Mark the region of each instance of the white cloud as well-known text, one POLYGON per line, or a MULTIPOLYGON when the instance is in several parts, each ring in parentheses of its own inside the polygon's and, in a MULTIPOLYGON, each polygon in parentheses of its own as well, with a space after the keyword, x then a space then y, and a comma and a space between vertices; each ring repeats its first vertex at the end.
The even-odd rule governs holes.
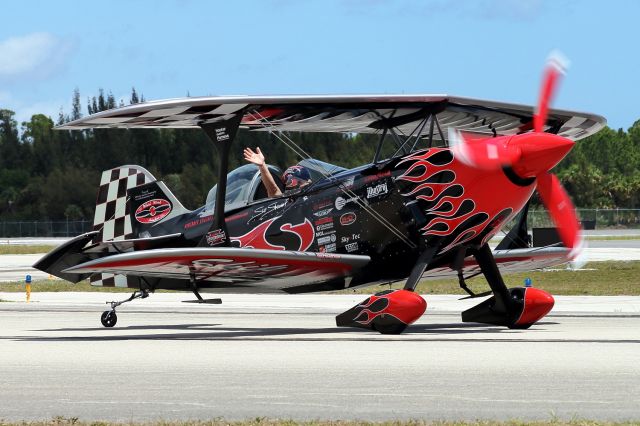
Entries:
POLYGON ((61 63, 60 59, 65 56, 69 49, 68 44, 49 33, 40 32, 17 37, 13 37, 0 41, 0 77, 17 77, 34 74, 39 75, 47 75, 56 67, 61 63))

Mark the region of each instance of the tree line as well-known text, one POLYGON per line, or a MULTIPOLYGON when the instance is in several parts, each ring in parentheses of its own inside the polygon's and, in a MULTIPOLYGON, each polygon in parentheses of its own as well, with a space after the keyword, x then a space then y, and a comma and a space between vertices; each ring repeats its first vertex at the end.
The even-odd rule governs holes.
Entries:
MULTIPOLYGON (((54 126, 83 117, 80 95, 76 89, 70 114, 59 113, 56 122, 42 114, 33 115, 28 122, 16 123, 14 111, 0 108, 0 220, 65 220, 92 219, 101 171, 125 164, 138 164, 148 169, 155 177, 164 181, 187 208, 195 208, 203 204, 209 190, 216 180, 217 164, 213 145, 201 131, 182 129, 100 129, 80 131, 53 131, 54 126)), ((584 208, 640 208, 640 119, 628 131, 605 128, 595 135, 578 142, 572 151, 555 170, 577 206, 584 208)), ((298 133, 290 137, 313 157, 349 168, 370 162, 373 157, 378 135, 345 135, 325 133, 298 133)), ((270 132, 250 132, 240 129, 230 159, 230 170, 243 164, 242 149, 246 146, 260 146, 269 163, 284 168, 301 160, 270 132)), ((90 114, 125 105, 116 101, 113 95, 100 90, 97 96, 87 99, 86 112, 90 114)), ((145 97, 133 89, 128 104, 143 102, 145 97)))

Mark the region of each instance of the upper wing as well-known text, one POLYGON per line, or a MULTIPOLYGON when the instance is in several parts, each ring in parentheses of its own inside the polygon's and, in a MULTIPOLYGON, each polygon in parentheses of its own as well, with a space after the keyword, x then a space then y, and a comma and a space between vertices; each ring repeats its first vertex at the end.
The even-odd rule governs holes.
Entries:
MULTIPOLYGON (((408 135, 425 119, 431 114, 437 114, 438 123, 444 136, 450 127, 472 133, 510 135, 531 130, 533 125, 534 107, 530 106, 444 95, 326 95, 322 96, 269 96, 197 97, 148 102, 105 111, 64 124, 58 129, 113 128, 194 128, 207 121, 213 121, 240 111, 243 115, 241 126, 254 130, 316 132, 344 132, 374 133, 385 127, 394 127, 408 135)), ((547 126, 558 130, 559 135, 575 140, 583 138, 600 130, 606 123, 605 118, 593 114, 562 110, 549 110, 547 126)), ((434 133, 434 138, 440 139, 440 131, 434 133)))
MULTIPOLYGON (((504 274, 536 270, 565 263, 569 260, 568 255, 570 250, 563 247, 545 247, 543 248, 536 248, 505 250, 494 250, 493 253, 500 271, 504 274)), ((457 278, 457 272, 448 267, 440 267, 429 270, 423 275, 423 279, 432 279, 453 278, 457 278)), ((464 261, 463 274, 465 278, 468 278, 480 274, 481 271, 479 266, 473 257, 469 257, 464 261)))
POLYGON ((86 262, 67 269, 65 273, 84 274, 104 273, 151 278, 189 280, 192 273, 202 287, 232 286, 239 284, 281 289, 293 288, 307 284, 322 282, 351 275, 370 261, 368 256, 268 250, 231 248, 169 248, 167 249, 145 250, 113 255, 86 262))

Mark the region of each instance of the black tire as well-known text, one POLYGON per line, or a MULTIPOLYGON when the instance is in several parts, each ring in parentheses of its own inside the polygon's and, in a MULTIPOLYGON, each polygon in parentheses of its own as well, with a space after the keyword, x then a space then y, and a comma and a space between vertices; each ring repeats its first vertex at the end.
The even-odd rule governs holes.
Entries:
POLYGON ((104 327, 110 327, 108 328, 115 326, 115 325, 117 321, 117 316, 115 312, 113 311, 104 311, 101 316, 101 322, 104 327))

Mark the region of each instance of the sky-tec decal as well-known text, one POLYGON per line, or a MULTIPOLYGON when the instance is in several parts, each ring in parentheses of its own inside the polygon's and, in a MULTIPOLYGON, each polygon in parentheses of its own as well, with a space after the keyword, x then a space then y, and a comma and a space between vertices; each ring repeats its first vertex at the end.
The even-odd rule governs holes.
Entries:
POLYGON ((140 223, 146 224, 158 222, 170 214, 172 208, 170 202, 164 199, 153 199, 143 203, 136 209, 135 216, 136 221, 140 223))
POLYGON ((345 246, 346 251, 350 253, 355 252, 358 250, 358 242, 355 242, 347 244, 345 246))

